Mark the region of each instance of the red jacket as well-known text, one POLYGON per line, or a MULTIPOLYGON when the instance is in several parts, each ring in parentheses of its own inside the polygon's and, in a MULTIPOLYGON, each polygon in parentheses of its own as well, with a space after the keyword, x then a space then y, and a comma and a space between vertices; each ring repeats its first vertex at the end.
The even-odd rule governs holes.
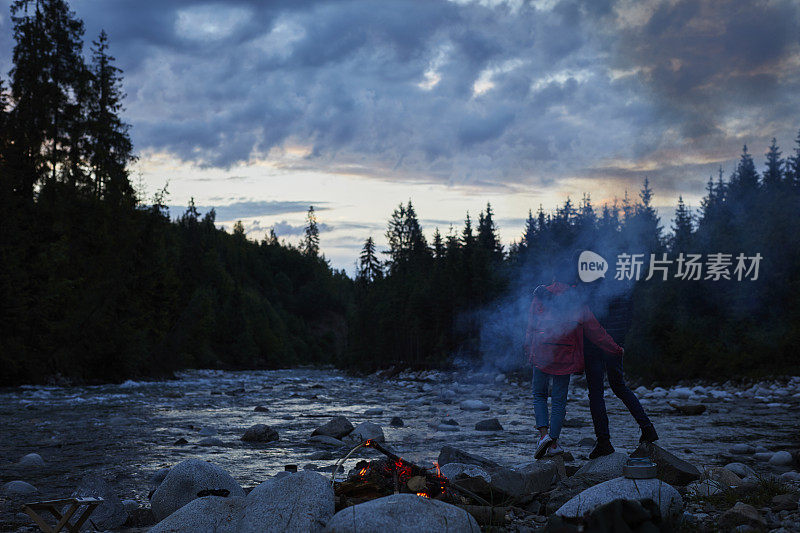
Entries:
POLYGON ((546 302, 535 295, 530 307, 528 325, 526 333, 525 346, 529 359, 537 368, 549 374, 562 375, 582 372, 584 368, 584 356, 583 337, 584 333, 592 342, 605 351, 614 355, 623 355, 623 350, 604 329, 586 305, 571 298, 570 287, 562 283, 556 282, 546 287, 547 291, 553 295, 552 303, 546 302), (556 313, 550 309, 554 306, 558 308, 556 313))

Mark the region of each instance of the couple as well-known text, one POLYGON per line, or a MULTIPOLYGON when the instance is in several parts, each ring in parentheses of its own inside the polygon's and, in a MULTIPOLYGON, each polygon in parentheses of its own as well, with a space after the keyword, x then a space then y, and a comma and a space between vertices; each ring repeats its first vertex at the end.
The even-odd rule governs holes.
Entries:
POLYGON ((530 307, 525 343, 526 354, 534 366, 533 379, 534 405, 536 424, 540 437, 535 453, 535 459, 563 452, 557 441, 565 416, 570 374, 585 372, 588 388, 590 407, 597 441, 588 458, 592 459, 615 452, 610 439, 609 425, 604 398, 604 374, 608 375, 609 383, 614 394, 622 400, 641 428, 640 442, 654 442, 658 437, 653 425, 635 395, 624 383, 622 361, 625 350, 617 343, 624 341, 630 312, 627 298, 611 299, 605 321, 609 330, 604 329, 592 312, 590 305, 595 288, 578 282, 578 266, 576 257, 571 261, 562 263, 555 268, 550 285, 537 287, 530 307), (548 396, 552 396, 551 416, 548 416, 548 396))

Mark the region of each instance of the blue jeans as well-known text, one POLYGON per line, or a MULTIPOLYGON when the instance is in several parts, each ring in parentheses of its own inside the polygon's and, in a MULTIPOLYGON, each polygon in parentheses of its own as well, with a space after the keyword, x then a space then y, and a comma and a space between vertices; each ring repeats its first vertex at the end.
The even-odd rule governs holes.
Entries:
POLYGON ((597 440, 610 439, 609 423, 604 398, 604 374, 608 375, 608 381, 612 391, 625 405, 638 424, 642 428, 649 426, 651 422, 633 391, 625 384, 623 370, 623 357, 608 354, 587 342, 585 346, 585 373, 587 382, 591 414, 597 440))
POLYGON ((556 375, 548 374, 534 367, 533 383, 534 403, 534 409, 537 429, 550 427, 549 434, 554 440, 559 437, 566 411, 566 404, 570 375, 556 375), (548 398, 552 396, 551 417, 548 412, 548 398), (549 393, 551 380, 552 382, 552 394, 549 393))

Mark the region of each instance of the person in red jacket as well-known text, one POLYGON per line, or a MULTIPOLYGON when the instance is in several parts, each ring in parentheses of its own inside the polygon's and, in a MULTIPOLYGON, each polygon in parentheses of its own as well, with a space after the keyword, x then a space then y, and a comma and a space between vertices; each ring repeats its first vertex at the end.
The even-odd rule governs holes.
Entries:
MULTIPOLYGON (((538 460, 546 454, 557 454, 562 452, 558 440, 566 411, 566 404, 570 375, 584 371, 583 334, 593 343, 610 354, 621 355, 625 352, 602 327, 574 288, 555 279, 550 285, 536 287, 529 312, 525 343, 525 350, 534 368, 533 383, 535 419, 540 436, 534 456, 538 460), (548 413, 548 394, 552 397, 552 413, 548 413)), ((559 269, 562 274, 558 276, 572 282, 574 277, 569 274, 573 268, 559 269)))

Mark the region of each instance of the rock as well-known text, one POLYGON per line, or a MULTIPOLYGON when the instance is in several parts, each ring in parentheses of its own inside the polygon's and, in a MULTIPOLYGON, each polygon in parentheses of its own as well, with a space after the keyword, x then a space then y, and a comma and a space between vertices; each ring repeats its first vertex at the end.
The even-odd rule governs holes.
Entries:
POLYGON ((683 501, 677 490, 670 485, 658 479, 640 479, 636 480, 619 477, 590 487, 568 501, 557 510, 556 514, 565 517, 578 517, 603 505, 618 499, 631 500, 650 499, 658 504, 662 516, 667 520, 677 520, 681 515, 683 508, 683 501))
POLYGON ((293 420, 296 418, 292 415, 288 414, 284 415, 282 415, 281 418, 282 420, 286 420, 288 421, 293 420))
POLYGON ((756 477, 756 474, 754 470, 748 466, 742 463, 738 462, 733 462, 735 463, 730 463, 724 466, 725 469, 730 471, 735 474, 740 478, 751 477, 756 477))
POLYGON ((459 425, 457 421, 453 419, 443 419, 441 422, 441 424, 456 426, 458 426, 459 425))
POLYGON ((18 461, 18 465, 24 467, 29 468, 33 468, 44 467, 45 465, 44 461, 40 455, 36 453, 31 453, 24 456, 18 461))
POLYGON ((492 419, 488 419, 477 422, 475 426, 475 430, 482 431, 503 431, 503 428, 498 419, 494 418, 492 419))
POLYGON ((546 510, 548 515, 552 514, 565 503, 584 490, 607 480, 604 476, 600 475, 590 474, 577 475, 577 473, 569 477, 560 480, 555 488, 550 491, 546 510))
POLYGON ((157 488, 163 481, 166 477, 169 472, 170 468, 162 468, 153 473, 150 479, 150 484, 152 489, 157 488))
POLYGON ((224 442, 217 437, 207 437, 200 440, 197 444, 201 446, 207 447, 214 446, 223 446, 224 442))
POLYGON ((196 532, 237 533, 237 522, 243 511, 245 503, 243 496, 231 498, 227 498, 212 496, 207 496, 191 501, 160 521, 154 527, 150 529, 148 533, 191 533, 196 532))
POLYGON ((758 461, 762 461, 767 462, 771 460, 774 454, 771 452, 766 451, 764 452, 757 452, 753 454, 754 459, 758 461))
POLYGON ((314 532, 321 531, 334 515, 334 491, 328 478, 312 471, 304 471, 270 479, 255 487, 247 496, 243 515, 237 526, 237 531, 244 533, 279 532, 293 531, 314 532))
POLYGON ((150 508, 142 507, 137 507, 128 510, 128 518, 123 526, 125 528, 138 528, 144 530, 144 528, 150 529, 149 528, 156 524, 156 520, 150 508))
POLYGON ((762 528, 766 527, 766 522, 761 516, 758 510, 752 506, 741 502, 737 502, 734 507, 722 513, 719 517, 717 522, 720 527, 732 529, 740 525, 747 525, 758 528, 762 528))
POLYGON ((588 421, 575 418, 570 419, 565 419, 563 423, 562 427, 567 428, 582 428, 590 426, 588 421))
MULTIPOLYGON (((103 503, 99 505, 91 515, 91 521, 101 530, 112 529, 116 529, 122 526, 126 521, 128 517, 128 512, 114 489, 101 477, 94 475, 87 475, 81 481, 71 497, 98 497, 104 499, 103 503)), ((88 522, 83 529, 90 529, 88 522)))
POLYGON ((18 480, 13 480, 2 485, 2 494, 9 496, 25 496, 37 493, 38 489, 32 485, 24 481, 18 480))
POLYGON ((440 466, 450 463, 460 463, 477 465, 486 468, 499 467, 499 464, 491 460, 465 452, 451 446, 444 446, 441 450, 437 461, 440 466))
POLYGON ((800 473, 794 471, 790 471, 784 473, 780 475, 780 478, 787 481, 793 481, 797 482, 800 481, 800 473))
POLYGON ((702 404, 679 404, 670 402, 672 403, 668 404, 680 413, 685 415, 694 416, 703 414, 706 410, 706 406, 702 404))
POLYGON ((217 430, 215 428, 211 427, 204 427, 199 431, 198 435, 204 437, 209 436, 213 436, 217 434, 217 430))
POLYGON ((177 446, 184 445, 188 444, 188 442, 185 438, 181 437, 174 442, 173 445, 177 446))
POLYGON ((261 405, 254 407, 254 412, 269 412, 269 409, 266 407, 261 405))
POLYGON ((359 533, 363 532, 404 533, 409 531, 430 532, 481 532, 480 528, 472 516, 461 508, 441 501, 409 494, 395 494, 345 508, 334 515, 326 530, 327 533, 359 533))
POLYGON ((726 468, 714 467, 707 470, 708 477, 713 480, 721 484, 726 488, 739 486, 741 483, 741 478, 734 472, 726 468))
POLYGON ((657 466, 657 478, 674 485, 686 485, 701 478, 701 473, 695 466, 683 460, 652 443, 642 443, 633 454, 632 452, 631 457, 649 457, 657 466))
POLYGON ((790 494, 785 494, 776 495, 772 498, 770 506, 772 510, 777 512, 782 511, 796 511, 798 508, 798 499, 796 495, 790 494))
POLYGON ((483 468, 476 465, 460 463, 449 463, 440 467, 441 473, 449 479, 454 480, 465 477, 482 477, 487 483, 491 483, 491 475, 483 468))
MULTIPOLYGON (((712 496, 724 492, 728 487, 712 479, 707 479, 702 481, 690 483, 687 488, 690 494, 705 497, 712 496)), ((734 474, 728 472, 732 475, 736 475, 734 474)))
POLYGON ((558 515, 553 515, 548 518, 545 531, 550 532, 568 533, 582 531, 602 533, 613 532, 646 532, 673 531, 669 524, 664 523, 658 505, 650 499, 632 500, 618 499, 599 506, 579 519, 572 518, 566 519, 558 515))
POLYGON ((357 443, 363 442, 367 440, 373 440, 380 443, 385 442, 385 437, 381 427, 378 425, 371 422, 363 422, 358 424, 347 437, 350 440, 357 443))
POLYGON ((459 431, 459 427, 457 425, 453 425, 444 423, 442 423, 435 426, 435 429, 439 431, 454 432, 455 432, 459 431))
POLYGON ((383 414, 383 409, 377 408, 370 408, 372 409, 367 409, 364 413, 365 416, 379 416, 383 414))
POLYGON ((490 408, 486 403, 481 400, 465 400, 460 403, 460 409, 468 411, 488 411, 490 408))
POLYGON ((756 450, 752 446, 745 444, 736 444, 730 448, 731 453, 738 454, 749 454, 754 452, 756 450))
POLYGON ((266 424, 256 424, 247 429, 241 439, 242 441, 249 442, 270 442, 279 440, 278 432, 266 424))
POLYGON ((139 504, 136 500, 128 499, 124 499, 126 500, 122 500, 122 504, 125 510, 129 513, 139 508, 139 504))
POLYGON ((334 458, 333 454, 329 451, 319 451, 311 454, 309 457, 312 460, 330 460, 334 458))
POLYGON ((772 455, 772 456, 769 460, 769 464, 780 466, 788 466, 792 464, 793 460, 792 456, 789 452, 785 451, 778 451, 772 455))
POLYGON ((578 446, 581 447, 592 447, 595 445, 596 441, 594 438, 588 437, 584 437, 578 442, 578 446))
POLYGON ((392 427, 403 427, 404 425, 404 421, 399 417, 396 416, 391 418, 390 425, 392 427))
POLYGON ((309 438, 309 442, 331 446, 342 447, 346 446, 346 443, 343 441, 329 436, 323 435, 316 435, 309 438))
POLYGON ((151 499, 151 507, 156 520, 162 520, 178 509, 197 498, 198 492, 209 489, 224 489, 230 491, 229 496, 234 498, 246 496, 244 492, 238 484, 228 473, 218 466, 198 459, 187 459, 172 467, 162 482, 155 491, 151 499))
POLYGON ((312 437, 318 435, 332 437, 338 439, 340 439, 352 432, 354 428, 352 424, 343 416, 338 416, 333 418, 323 425, 315 429, 312 433, 312 437))
POLYGON ((620 452, 614 452, 614 453, 594 459, 588 461, 577 471, 575 475, 591 475, 604 480, 614 479, 623 475, 623 468, 629 458, 627 454, 620 452))
POLYGON ((533 462, 515 465, 513 469, 502 467, 487 468, 492 479, 491 486, 495 489, 513 498, 517 499, 549 490, 556 475, 557 469, 554 462, 547 460, 541 460, 533 462))

